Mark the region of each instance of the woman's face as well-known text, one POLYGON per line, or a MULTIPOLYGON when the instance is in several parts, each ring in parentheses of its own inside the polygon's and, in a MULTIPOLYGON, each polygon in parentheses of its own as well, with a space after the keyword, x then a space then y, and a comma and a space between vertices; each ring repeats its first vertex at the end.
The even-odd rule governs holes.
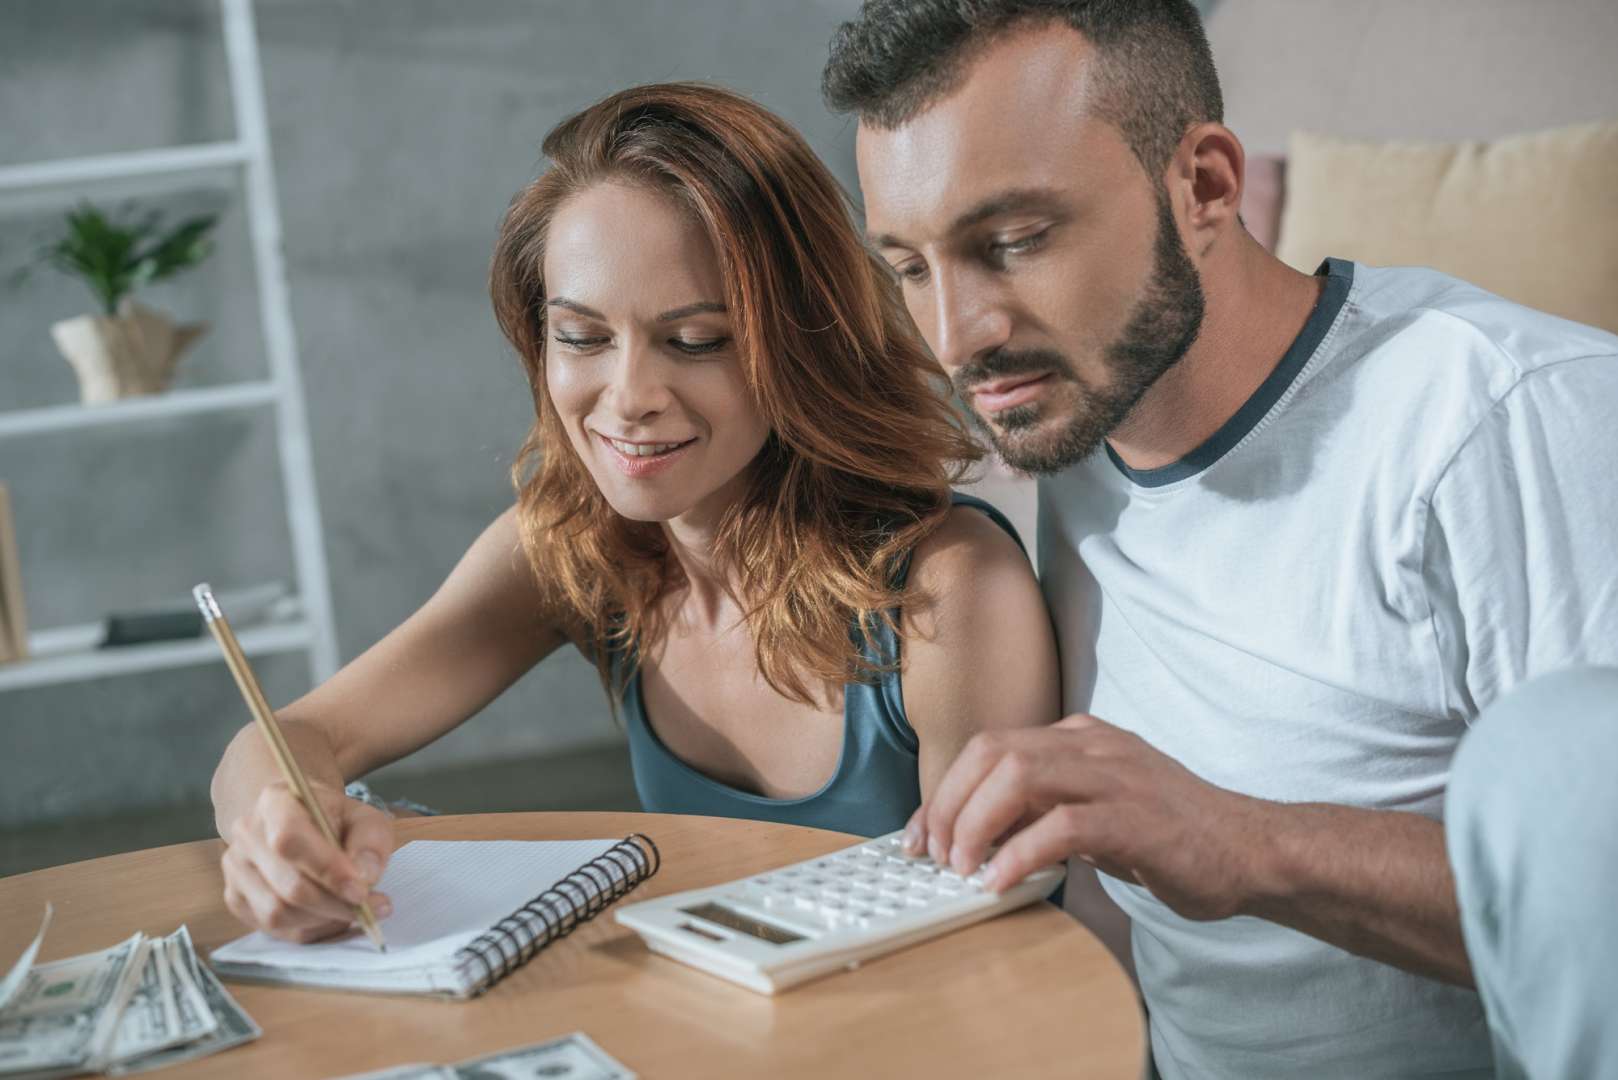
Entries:
POLYGON ((545 378, 552 402, 573 445, 606 499, 620 515, 638 521, 712 520, 740 493, 743 472, 762 447, 769 429, 746 385, 732 337, 717 258, 707 235, 694 216, 664 194, 623 182, 602 182, 568 199, 550 224, 543 270, 548 294, 545 378))

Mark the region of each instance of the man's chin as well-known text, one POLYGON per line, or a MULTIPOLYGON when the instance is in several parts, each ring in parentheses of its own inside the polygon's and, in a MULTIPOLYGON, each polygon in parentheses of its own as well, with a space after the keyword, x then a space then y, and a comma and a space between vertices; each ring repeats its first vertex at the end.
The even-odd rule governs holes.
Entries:
POLYGON ((1064 426, 1054 423, 1046 423, 1008 430, 995 426, 988 429, 991 445, 1004 464, 1014 471, 1035 476, 1048 476, 1061 472, 1087 458, 1099 447, 1105 432, 1077 430, 1077 425, 1064 426))

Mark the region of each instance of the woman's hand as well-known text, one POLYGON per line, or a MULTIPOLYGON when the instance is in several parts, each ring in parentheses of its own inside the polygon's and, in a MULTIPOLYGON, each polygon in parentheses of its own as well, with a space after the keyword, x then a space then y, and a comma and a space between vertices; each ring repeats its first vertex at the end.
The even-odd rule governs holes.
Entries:
POLYGON ((342 933, 354 923, 353 906, 368 899, 378 920, 392 913, 389 898, 373 890, 394 847, 393 822, 385 813, 316 780, 310 784, 342 844, 341 851, 331 845, 285 781, 267 783, 250 809, 231 824, 222 866, 225 880, 224 898, 230 911, 246 925, 285 940, 306 943, 342 933))

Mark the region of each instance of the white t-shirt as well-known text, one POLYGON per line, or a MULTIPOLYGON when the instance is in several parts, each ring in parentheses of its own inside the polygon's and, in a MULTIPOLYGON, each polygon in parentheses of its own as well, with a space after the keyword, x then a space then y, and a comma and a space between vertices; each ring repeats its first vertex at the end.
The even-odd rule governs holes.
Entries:
MULTIPOLYGON (((1214 785, 1266 799, 1412 811, 1440 818, 1451 754, 1477 712, 1527 677, 1574 663, 1618 663, 1618 337, 1514 305, 1445 275, 1421 269, 1381 269, 1328 259, 1324 292, 1302 335, 1250 402, 1202 447, 1171 467, 1132 472, 1107 449, 1040 484, 1039 558, 1042 583, 1061 639, 1065 713, 1087 712, 1136 733, 1214 785)), ((1354 955, 1282 926, 1248 917, 1202 923, 1181 919, 1144 889, 1104 876, 1104 886, 1131 918, 1134 959, 1148 1007, 1155 1061, 1164 1078, 1491 1076, 1489 1045, 1478 995, 1354 955)))

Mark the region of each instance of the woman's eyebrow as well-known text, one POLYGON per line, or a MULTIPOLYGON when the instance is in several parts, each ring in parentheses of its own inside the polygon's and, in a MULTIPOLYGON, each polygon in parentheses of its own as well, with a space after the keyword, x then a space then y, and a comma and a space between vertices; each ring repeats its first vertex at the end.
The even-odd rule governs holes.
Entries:
POLYGON ((552 297, 547 302, 547 306, 565 309, 585 317, 605 321, 605 316, 592 308, 563 297, 552 297))
MULTIPOLYGON (((698 314, 711 313, 724 314, 727 310, 725 303, 715 301, 700 301, 660 313, 654 320, 660 323, 674 321, 698 314)), ((607 322, 604 315, 592 308, 564 297, 552 297, 547 302, 547 306, 565 309, 585 317, 607 322)))
POLYGON ((655 321, 660 323, 674 321, 698 314, 711 313, 724 314, 727 310, 724 303, 713 301, 701 301, 666 311, 658 315, 655 321))

